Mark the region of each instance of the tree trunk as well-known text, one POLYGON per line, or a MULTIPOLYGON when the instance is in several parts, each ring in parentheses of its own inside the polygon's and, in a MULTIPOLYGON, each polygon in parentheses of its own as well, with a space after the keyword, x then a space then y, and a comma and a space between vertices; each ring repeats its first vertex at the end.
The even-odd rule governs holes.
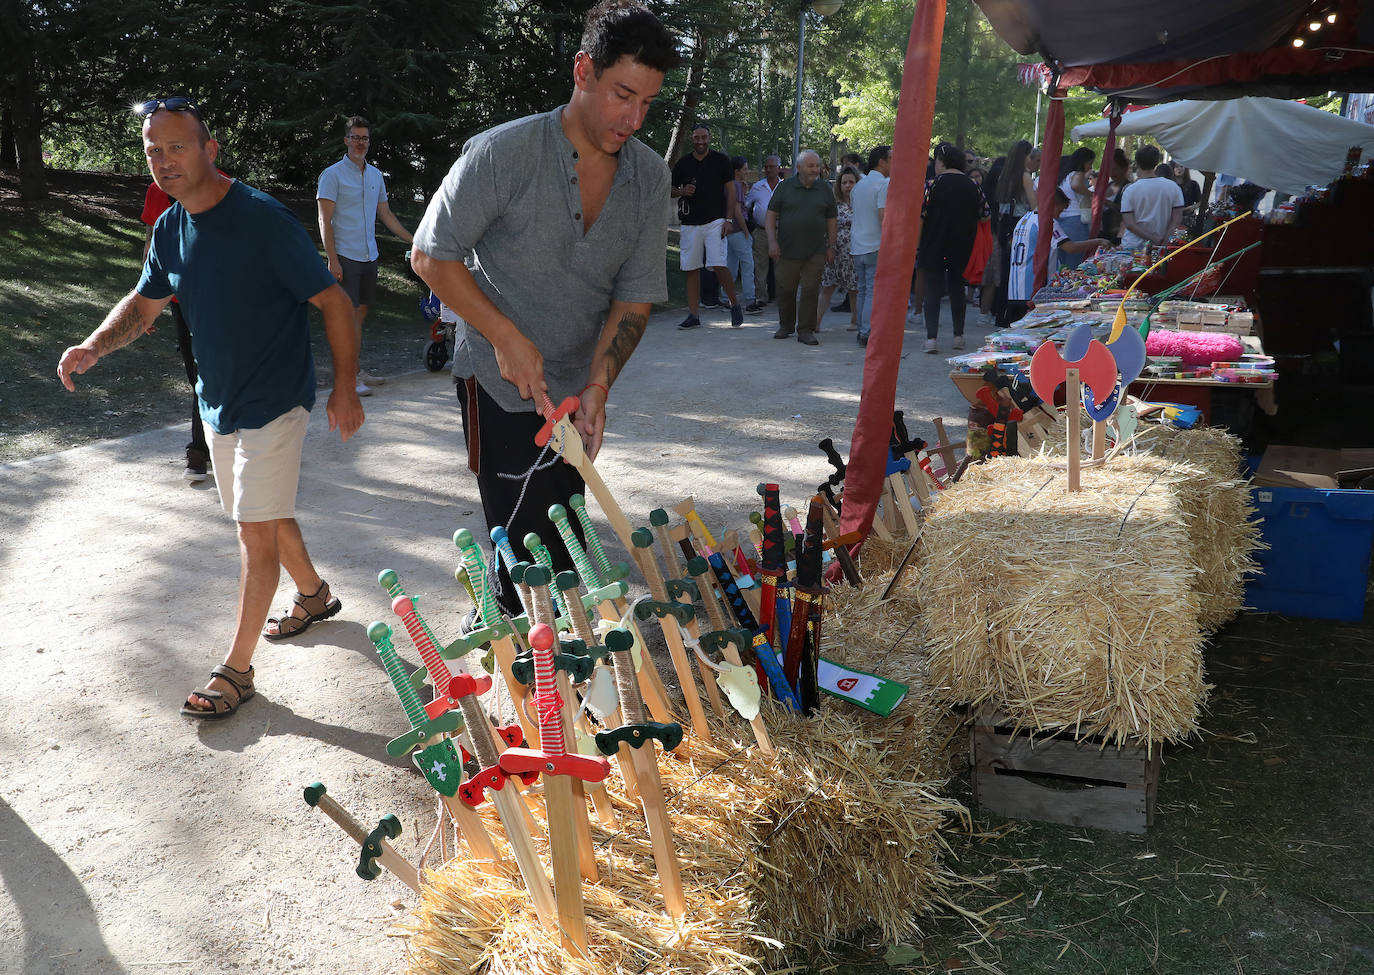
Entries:
POLYGON ((12 110, 9 105, 5 105, 0 111, 0 171, 17 172, 18 164, 15 141, 12 110))
POLYGON ((46 182, 43 164, 37 93, 34 85, 32 51, 21 53, 14 71, 12 118, 17 155, 20 195, 23 200, 41 200, 47 197, 46 182))
POLYGON ((672 132, 665 159, 671 166, 684 151, 685 139, 696 122, 695 111, 698 104, 706 64, 706 45, 704 32, 699 31, 695 34, 693 52, 689 67, 687 82, 684 92, 682 110, 672 132))
POLYGON ((955 144, 966 150, 969 125, 969 68, 972 51, 972 39, 977 17, 977 8, 971 0, 967 0, 967 10, 963 19, 962 32, 958 47, 957 63, 958 67, 956 97, 955 124, 955 144))

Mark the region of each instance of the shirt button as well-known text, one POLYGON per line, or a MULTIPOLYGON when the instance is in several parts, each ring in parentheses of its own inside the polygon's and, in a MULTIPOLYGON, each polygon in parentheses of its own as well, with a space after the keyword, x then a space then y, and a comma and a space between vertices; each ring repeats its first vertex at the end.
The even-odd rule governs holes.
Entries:
POLYGON ((570 181, 573 184, 577 184, 579 179, 575 176, 573 176, 570 181))
POLYGON ((572 158, 574 159, 578 159, 579 155, 577 151, 575 149, 572 153, 572 158))
POLYGON ((583 215, 579 212, 574 214, 574 219, 577 220, 581 220, 583 215))

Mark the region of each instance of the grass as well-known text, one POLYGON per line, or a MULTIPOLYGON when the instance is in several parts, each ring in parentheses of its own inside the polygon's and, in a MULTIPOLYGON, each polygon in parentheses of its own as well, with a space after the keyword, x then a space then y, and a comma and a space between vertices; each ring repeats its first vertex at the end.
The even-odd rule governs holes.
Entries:
POLYGON ((1374 825, 1374 793, 1368 771, 1374 763, 1374 737, 1366 708, 1374 681, 1374 645, 1369 626, 1245 614, 1220 634, 1208 652, 1207 671, 1215 687, 1202 735, 1189 746, 1165 749, 1155 826, 1142 836, 978 816, 976 835, 951 835, 951 861, 961 876, 984 883, 963 905, 981 916, 977 924, 962 916, 938 919, 921 942, 892 952, 907 964, 888 965, 883 959, 893 946, 855 945, 836 967, 816 966, 813 971, 933 973, 960 970, 1026 975, 1041 973, 1212 973, 1305 975, 1374 972, 1374 858, 1366 839, 1374 825))
MULTIPOLYGON (((117 437, 188 420, 192 401, 168 313, 158 318, 157 331, 101 360, 93 370, 76 379, 77 393, 68 393, 56 378, 56 365, 65 347, 82 341, 102 320, 112 305, 137 284, 145 228, 137 219, 146 179, 100 177, 100 190, 86 193, 88 180, 55 180, 60 195, 55 205, 25 208, 0 197, 0 372, 0 464, 95 440, 117 437)), ((381 259, 379 298, 364 327, 362 362, 367 369, 382 376, 420 369, 429 332, 417 306, 427 289, 404 273, 405 243, 384 232, 378 236, 381 259)), ((312 340, 319 386, 332 386, 332 365, 320 315, 311 308, 312 340)), ((284 197, 313 232, 313 199, 284 197)), ((421 214, 401 212, 402 222, 413 228, 421 214)))

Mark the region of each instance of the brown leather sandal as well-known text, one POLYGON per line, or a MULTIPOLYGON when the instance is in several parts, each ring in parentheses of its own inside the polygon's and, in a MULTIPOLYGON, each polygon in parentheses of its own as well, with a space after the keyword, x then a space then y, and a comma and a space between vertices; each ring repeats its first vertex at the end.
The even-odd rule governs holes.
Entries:
POLYGON ((217 677, 228 683, 232 689, 232 700, 223 692, 209 689, 208 682, 206 687, 193 692, 194 696, 206 699, 211 703, 209 709, 193 705, 190 696, 180 709, 182 715, 205 720, 216 720, 230 717, 240 705, 255 694, 253 678, 254 669, 251 665, 246 673, 222 664, 212 669, 211 680, 217 677))
POLYGON ((331 597, 328 583, 322 580, 320 587, 314 595, 307 596, 297 591, 293 597, 294 604, 301 607, 307 615, 297 618, 288 608, 277 618, 269 618, 261 636, 270 641, 277 641, 301 634, 316 622, 328 619, 336 615, 342 608, 341 600, 331 597))

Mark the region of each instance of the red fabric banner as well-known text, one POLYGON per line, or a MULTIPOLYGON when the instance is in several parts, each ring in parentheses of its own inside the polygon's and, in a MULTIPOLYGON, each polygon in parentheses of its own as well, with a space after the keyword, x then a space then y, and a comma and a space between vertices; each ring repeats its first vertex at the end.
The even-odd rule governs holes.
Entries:
POLYGON ((1106 196, 1113 166, 1113 160, 1116 144, 1116 132, 1122 117, 1119 112, 1114 112, 1110 119, 1109 130, 1098 170, 1099 175, 1095 186, 1089 237, 1094 238, 1098 236, 1101 226, 1106 196))
POLYGON ((866 350, 860 405, 851 441, 843 498, 840 533, 857 531, 867 538, 883 486, 911 280, 920 232, 926 166, 929 155, 946 4, 944 0, 917 0, 909 38, 895 128, 891 179, 882 231, 873 300, 871 333, 866 350))
POLYGON ((1058 175, 1062 152, 1065 124, 1063 101, 1065 90, 1061 88, 1052 90, 1048 109, 1044 139, 1041 149, 1041 167, 1037 193, 1038 232, 1034 263, 1033 291, 1037 291, 1045 285, 1048 275, 1048 261, 1053 228, 1054 194, 1059 182, 1058 175))

